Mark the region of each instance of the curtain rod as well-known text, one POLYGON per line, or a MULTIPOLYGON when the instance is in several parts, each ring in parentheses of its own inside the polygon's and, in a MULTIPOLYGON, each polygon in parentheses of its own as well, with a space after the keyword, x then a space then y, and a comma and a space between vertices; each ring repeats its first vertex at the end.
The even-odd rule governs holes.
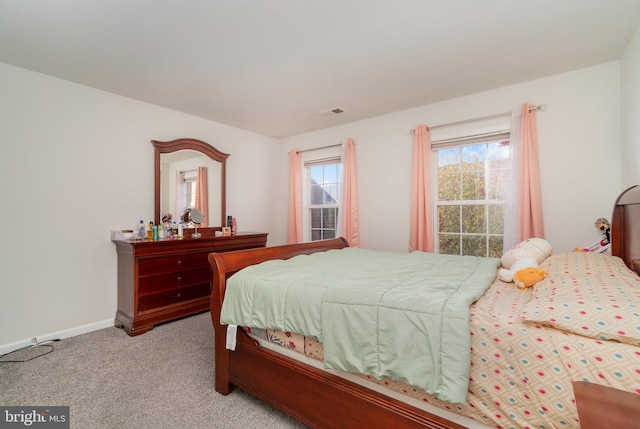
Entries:
POLYGON ((307 149, 301 150, 297 150, 296 153, 303 153, 305 152, 318 150, 335 147, 340 146, 342 146, 342 143, 338 144, 330 145, 325 146, 307 149))
POLYGON ((508 130, 500 130, 496 131, 465 136, 453 138, 444 139, 440 140, 433 140, 431 143, 433 148, 435 146, 440 147, 446 144, 453 143, 469 141, 475 139, 491 137, 505 135, 510 132, 508 130))
MULTIPOLYGON (((440 124, 428 127, 429 130, 432 130, 436 128, 441 128, 456 125, 473 122, 491 119, 502 117, 511 116, 513 112, 504 112, 502 113, 494 114, 480 117, 463 120, 448 123, 440 124)), ((529 111, 534 110, 538 110, 543 111, 547 108, 545 104, 541 104, 539 105, 530 107, 529 111)), ((415 130, 411 129, 409 134, 413 134, 415 130)))

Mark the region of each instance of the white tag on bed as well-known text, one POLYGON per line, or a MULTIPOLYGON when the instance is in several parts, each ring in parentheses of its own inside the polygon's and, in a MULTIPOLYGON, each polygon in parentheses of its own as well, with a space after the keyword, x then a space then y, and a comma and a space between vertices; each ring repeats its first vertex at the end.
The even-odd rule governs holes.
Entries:
POLYGON ((226 348, 229 350, 235 350, 236 345, 237 331, 237 325, 228 325, 227 327, 226 344, 226 348))

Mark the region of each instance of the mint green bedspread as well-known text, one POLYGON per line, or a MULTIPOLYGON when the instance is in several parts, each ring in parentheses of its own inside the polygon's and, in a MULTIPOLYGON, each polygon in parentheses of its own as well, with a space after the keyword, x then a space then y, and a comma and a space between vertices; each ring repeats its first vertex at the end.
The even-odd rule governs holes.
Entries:
POLYGON ((480 297, 494 280, 499 259, 434 254, 419 252, 407 253, 374 251, 356 248, 346 248, 293 257, 288 260, 274 260, 243 269, 229 279, 221 314, 221 323, 292 332, 317 337, 324 344, 324 367, 371 375, 377 378, 386 376, 421 388, 443 400, 461 403, 466 399, 470 366, 469 306, 480 297))

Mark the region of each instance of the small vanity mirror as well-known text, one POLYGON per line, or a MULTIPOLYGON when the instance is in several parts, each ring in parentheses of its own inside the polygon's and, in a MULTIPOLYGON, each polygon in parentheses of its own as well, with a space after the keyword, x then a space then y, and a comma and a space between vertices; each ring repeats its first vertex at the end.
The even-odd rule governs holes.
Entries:
POLYGON ((152 140, 155 150, 155 223, 158 224, 165 215, 170 214, 172 220, 178 222, 188 208, 196 208, 201 219, 199 223, 204 228, 218 229, 226 223, 226 197, 225 193, 226 183, 226 160, 229 155, 219 151, 207 143, 196 139, 184 138, 165 142, 152 140))
POLYGON ((188 226, 193 224, 195 227, 195 231, 192 235, 192 238, 201 238, 201 234, 198 231, 198 227, 204 220, 204 216, 202 212, 195 208, 189 206, 183 213, 181 217, 181 221, 188 226))

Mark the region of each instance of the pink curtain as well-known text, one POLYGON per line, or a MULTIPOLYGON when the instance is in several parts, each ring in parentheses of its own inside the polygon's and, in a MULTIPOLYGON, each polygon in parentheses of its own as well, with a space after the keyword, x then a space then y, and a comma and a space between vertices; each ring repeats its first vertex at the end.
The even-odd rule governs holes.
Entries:
POLYGON ((417 250, 421 251, 430 252, 434 251, 432 214, 431 205, 430 165, 431 145, 430 133, 426 125, 418 125, 414 131, 414 142, 412 176, 411 207, 410 230, 410 240, 409 251, 412 252, 417 250))
POLYGON ((356 153, 354 139, 348 138, 344 146, 343 167, 343 185, 341 215, 342 236, 346 239, 351 247, 359 247, 359 241, 358 207, 357 198, 356 153))
POLYGON ((536 121, 536 106, 525 103, 522 107, 521 122, 521 132, 520 137, 521 141, 520 164, 520 206, 521 218, 520 231, 521 235, 520 240, 524 240, 528 238, 544 238, 544 230, 542 210, 537 136, 536 121))
POLYGON ((302 220, 302 156, 299 150, 293 149, 289 153, 290 161, 290 181, 289 204, 288 231, 288 244, 300 243, 303 241, 302 220))
POLYGON ((198 167, 196 186, 196 193, 195 208, 202 212, 204 219, 200 226, 204 227, 208 227, 208 221, 209 217, 208 208, 209 205, 208 200, 208 172, 207 167, 198 167))

